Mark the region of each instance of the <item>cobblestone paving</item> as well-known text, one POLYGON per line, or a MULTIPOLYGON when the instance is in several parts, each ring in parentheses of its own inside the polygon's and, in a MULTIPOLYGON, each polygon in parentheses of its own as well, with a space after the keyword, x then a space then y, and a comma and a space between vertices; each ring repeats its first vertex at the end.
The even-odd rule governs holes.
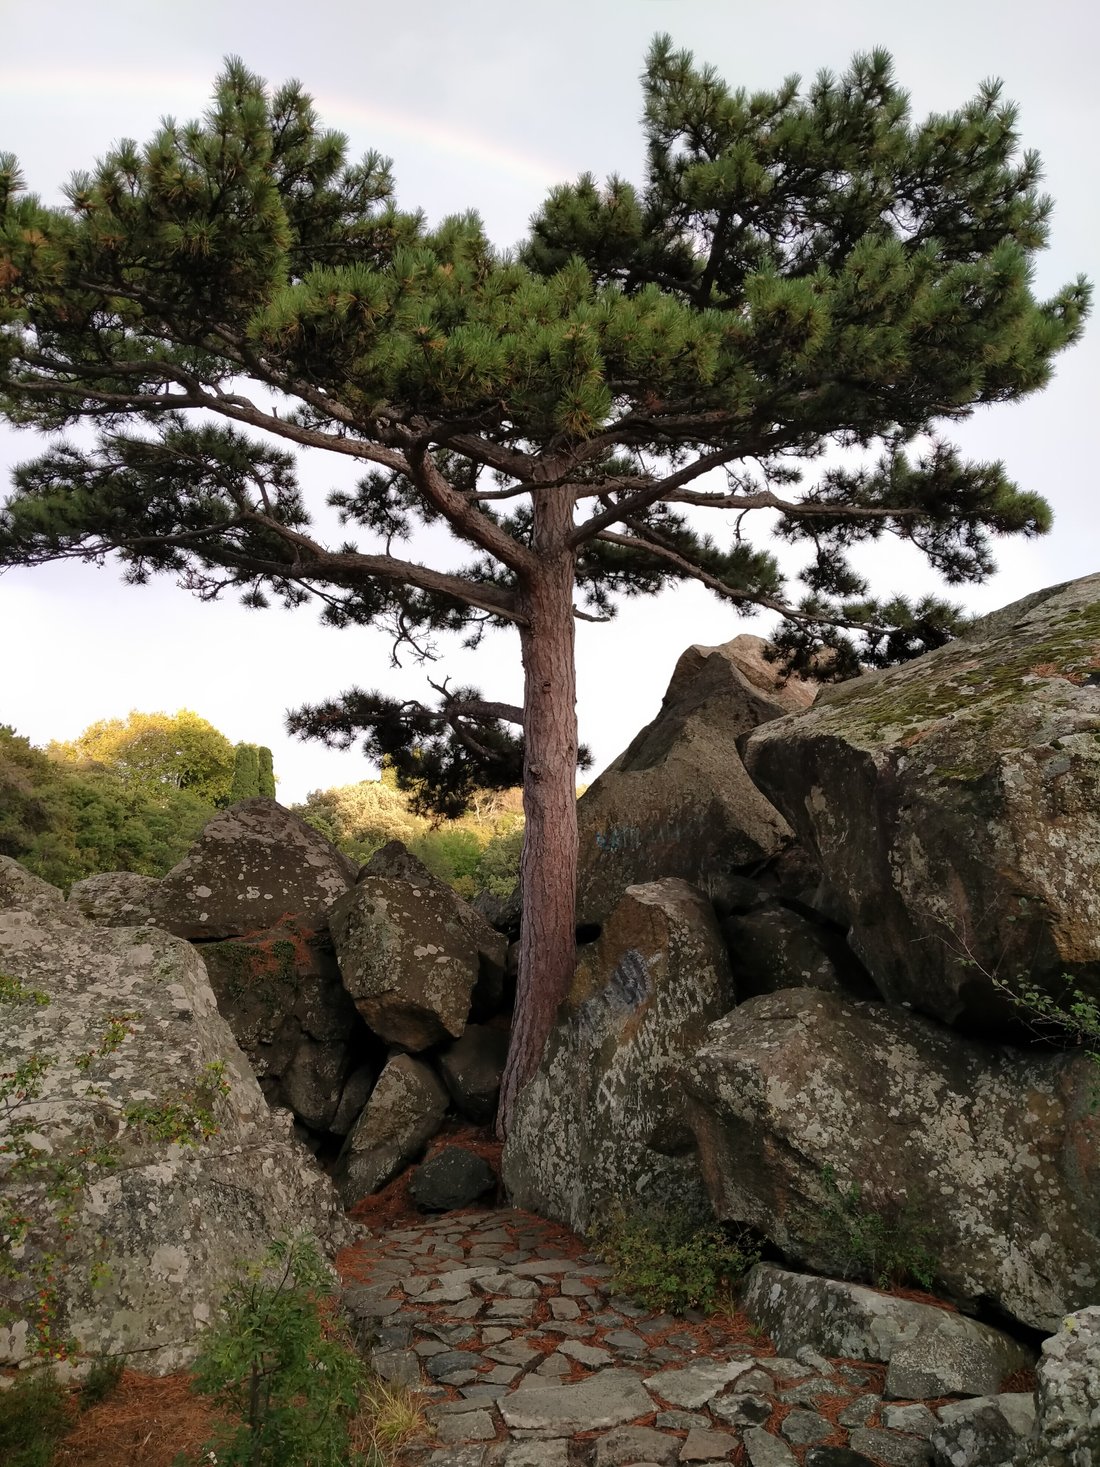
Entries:
POLYGON ((891 1467, 923 1467, 931 1460, 927 1439, 937 1420, 926 1404, 883 1401, 881 1368, 861 1362, 827 1361, 805 1349, 795 1359, 779 1358, 743 1317, 666 1316, 647 1311, 610 1293, 609 1273, 568 1230, 516 1210, 446 1214, 384 1232, 345 1251, 340 1260, 348 1312, 379 1374, 423 1393, 433 1441, 407 1450, 407 1467, 667 1467, 680 1463, 732 1463, 747 1467, 839 1467, 868 1460, 891 1467))

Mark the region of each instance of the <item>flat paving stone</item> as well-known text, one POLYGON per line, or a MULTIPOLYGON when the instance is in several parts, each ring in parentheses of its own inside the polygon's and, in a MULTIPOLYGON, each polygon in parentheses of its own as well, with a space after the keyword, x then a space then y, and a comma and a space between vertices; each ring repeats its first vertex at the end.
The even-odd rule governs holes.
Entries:
POLYGON ((615 1429, 596 1441, 594 1467, 627 1467, 645 1461, 659 1464, 663 1467, 671 1467, 676 1460, 680 1446, 679 1439, 646 1427, 628 1426, 615 1429))
POLYGON ((826 1440, 832 1433, 833 1429, 831 1423, 817 1413, 803 1409, 794 1409, 783 1419, 780 1429, 786 1439, 796 1445, 816 1445, 826 1440))
POLYGON ((664 1371, 645 1378, 646 1388, 672 1405, 692 1409, 702 1406, 737 1377, 747 1372, 750 1367, 749 1362, 704 1360, 679 1369, 664 1371))
POLYGON ((440 1441, 454 1443, 493 1441, 496 1436, 496 1424, 490 1412, 483 1409, 476 1409, 441 1420, 436 1428, 436 1435, 440 1441))
POLYGON ((541 1382, 535 1385, 529 1376, 523 1384, 500 1402, 501 1414, 507 1427, 552 1436, 572 1435, 580 1432, 608 1428, 632 1421, 651 1412, 654 1404, 635 1373, 619 1369, 608 1369, 600 1372, 579 1383, 555 1385, 541 1382))
POLYGON ((849 1444, 852 1449, 885 1464, 889 1467, 926 1467, 933 1461, 931 1445, 926 1441, 912 1436, 902 1436, 881 1429, 861 1428, 850 1433, 849 1444))
POLYGON ((797 1467, 797 1459, 789 1446, 779 1438, 772 1435, 762 1428, 752 1428, 744 1433, 743 1441, 751 1467, 797 1467))
POLYGON ((678 1460, 683 1463, 729 1461, 737 1445, 737 1440, 733 1433, 696 1428, 689 1432, 680 1450, 678 1460))

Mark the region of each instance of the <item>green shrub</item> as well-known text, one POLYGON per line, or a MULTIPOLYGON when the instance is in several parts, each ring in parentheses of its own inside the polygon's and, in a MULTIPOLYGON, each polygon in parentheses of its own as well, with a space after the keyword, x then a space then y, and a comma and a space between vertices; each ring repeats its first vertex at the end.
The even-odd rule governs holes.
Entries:
POLYGON ((611 1267, 613 1290, 661 1313, 681 1313, 694 1307, 708 1312, 728 1305, 731 1287, 758 1259, 759 1255, 712 1218, 702 1218, 685 1208, 628 1210, 617 1202, 592 1237, 594 1251, 611 1267))
POLYGON ((96 1358, 87 1374, 81 1382, 79 1405, 82 1411, 87 1410, 109 1398, 120 1384, 124 1369, 123 1361, 119 1356, 96 1358))
POLYGON ((195 1390, 210 1396, 236 1418, 236 1423, 222 1427, 205 1449, 223 1467, 350 1467, 365 1460, 352 1444, 349 1434, 361 1407, 367 1381, 365 1367, 350 1345, 327 1326, 319 1304, 333 1282, 311 1239, 301 1236, 273 1241, 264 1259, 230 1287, 216 1323, 205 1333, 194 1369, 195 1390))
POLYGON ((0 1462, 6 1467, 48 1467, 70 1424, 67 1393, 49 1368, 19 1373, 10 1389, 0 1390, 0 1462))
POLYGON ((824 1167, 821 1177, 826 1199, 821 1212, 801 1222, 837 1260, 836 1268, 844 1278, 865 1282, 880 1288, 914 1285, 932 1289, 939 1260, 929 1245, 930 1231, 914 1202, 880 1207, 867 1202, 862 1186, 855 1181, 846 1188, 839 1185, 832 1167, 824 1167))

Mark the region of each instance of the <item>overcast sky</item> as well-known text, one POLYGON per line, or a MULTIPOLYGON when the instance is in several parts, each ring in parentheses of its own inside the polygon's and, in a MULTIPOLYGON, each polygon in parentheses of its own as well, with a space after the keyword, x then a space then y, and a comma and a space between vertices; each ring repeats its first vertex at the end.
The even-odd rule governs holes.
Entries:
MULTIPOLYGON (((72 171, 88 166, 119 136, 145 140, 165 113, 185 118, 202 112, 223 56, 234 52, 273 82, 297 76, 315 96, 323 121, 348 133, 354 155, 376 146, 394 159, 400 202, 436 217, 474 207, 501 246, 517 241, 548 186, 585 170, 641 178, 640 71, 649 37, 664 29, 736 84, 771 88, 788 74, 842 69, 855 51, 886 45, 918 116, 962 105, 986 76, 999 75, 1020 107, 1023 142, 1041 152, 1054 208, 1052 246, 1039 261, 1037 289, 1047 295, 1079 272, 1100 276, 1098 27, 1092 3, 928 0, 918 5, 847 0, 738 4, 723 0, 564 0, 538 7, 497 0, 314 3, 78 0, 0 0, 0 150, 15 150, 33 189, 49 199, 72 171)), ((193 708, 230 736, 272 746, 283 801, 370 775, 361 756, 290 741, 282 728, 286 708, 330 696, 350 685, 421 691, 420 674, 390 672, 387 639, 361 630, 325 630, 309 610, 248 612, 230 603, 200 605, 166 580, 140 590, 122 586, 117 571, 67 564, 0 576, 0 718, 37 743, 73 736, 93 720, 139 710, 193 708)), ((953 435, 973 457, 1003 457, 1016 480, 1053 501, 1056 527, 1046 540, 1001 546, 998 576, 959 598, 975 609, 993 609, 1042 586, 1100 569, 1094 480, 1100 328, 1094 325, 1083 344, 1059 360, 1053 386, 1024 404, 989 409, 953 435)), ((602 767, 655 711, 676 657, 691 642, 717 644, 744 630, 762 630, 693 587, 624 607, 617 623, 579 628, 578 646, 580 731, 602 767)), ((519 699, 518 643, 503 632, 476 653, 445 657, 434 672, 477 683, 493 698, 519 699)), ((876 591, 937 589, 936 578, 902 549, 876 547, 869 562, 876 591)), ((37 452, 36 439, 0 426, 0 497, 7 492, 10 467, 37 452)), ((331 482, 317 466, 304 479, 319 500, 331 482)))

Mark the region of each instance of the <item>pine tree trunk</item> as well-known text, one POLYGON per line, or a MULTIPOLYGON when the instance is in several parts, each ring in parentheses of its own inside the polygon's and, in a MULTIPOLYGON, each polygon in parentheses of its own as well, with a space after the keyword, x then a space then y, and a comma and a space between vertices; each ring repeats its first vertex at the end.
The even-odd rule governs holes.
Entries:
POLYGON ((506 1137, 515 1098, 537 1066, 558 1007, 571 985, 575 963, 575 907, 577 856, 576 774, 578 746, 573 605, 574 559, 564 542, 572 527, 572 496, 562 490, 547 503, 537 504, 534 543, 541 565, 523 597, 527 623, 520 631, 525 680, 524 707, 525 766, 523 795, 525 834, 521 866, 522 919, 517 996, 508 1059, 502 1083, 497 1125, 499 1136, 506 1137))

